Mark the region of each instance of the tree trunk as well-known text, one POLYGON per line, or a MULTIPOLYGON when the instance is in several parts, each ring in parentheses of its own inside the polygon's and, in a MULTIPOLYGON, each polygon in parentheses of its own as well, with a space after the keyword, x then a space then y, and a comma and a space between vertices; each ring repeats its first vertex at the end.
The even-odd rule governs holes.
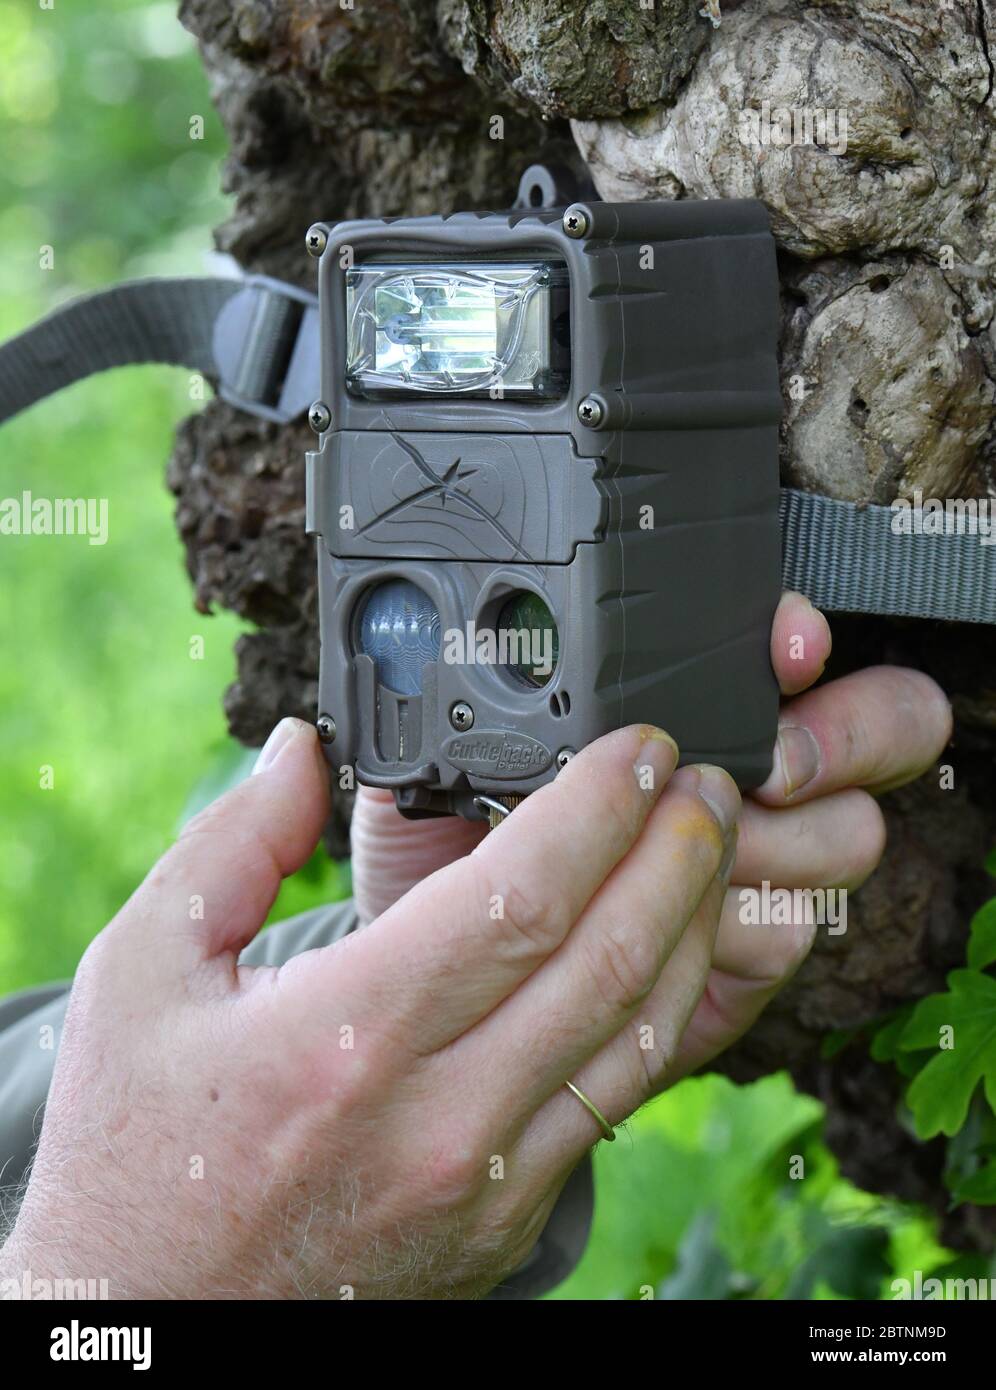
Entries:
MULTIPOLYGON (((311 284, 302 235, 313 220, 509 207, 522 169, 535 160, 588 168, 607 199, 757 196, 769 207, 779 248, 783 291, 783 481, 854 500, 985 495, 995 482, 996 100, 993 95, 996 13, 992 0, 708 0, 623 0, 183 0, 180 18, 198 37, 232 150, 225 177, 237 205, 216 239, 248 269, 311 284), (812 144, 805 141, 797 113, 811 113, 812 144)), ((996 738, 996 632, 991 628, 854 618, 835 619, 832 675, 882 660, 916 666, 934 675, 955 701, 954 790, 942 790, 937 773, 883 799, 891 834, 884 864, 850 905, 846 935, 822 936, 804 970, 723 1064, 739 1079, 787 1066, 831 1107, 827 1134, 858 1184, 942 1205, 940 1145, 914 1145, 895 1119, 897 1083, 855 1043, 830 1063, 818 1057, 826 1031, 855 1028, 941 985, 946 970, 963 962, 968 917, 989 893, 981 862, 996 838, 996 798, 991 771, 996 738)), ((225 699, 232 732, 259 744, 282 714, 315 717, 318 645, 313 550, 304 535, 303 453, 313 440, 306 425, 287 430, 254 421, 215 401, 180 429, 170 477, 199 607, 223 604, 259 626, 238 644, 239 677, 225 699)), ((946 1220, 950 1241, 990 1247, 996 1230, 991 1211, 964 1208, 946 1220)))

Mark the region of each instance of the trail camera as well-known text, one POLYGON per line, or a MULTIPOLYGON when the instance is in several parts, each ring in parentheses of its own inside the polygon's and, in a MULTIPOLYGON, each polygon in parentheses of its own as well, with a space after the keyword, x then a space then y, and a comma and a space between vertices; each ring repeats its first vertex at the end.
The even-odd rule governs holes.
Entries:
POLYGON ((779 698, 769 658, 770 624, 781 590, 778 459, 778 293, 774 246, 762 205, 747 201, 690 201, 614 205, 593 201, 568 207, 319 225, 308 234, 319 260, 320 396, 310 413, 321 442, 307 458, 308 527, 317 536, 321 633, 319 727, 332 766, 354 765, 360 783, 392 789, 400 811, 410 816, 449 812, 480 819, 551 780, 574 752, 606 732, 634 721, 660 724, 676 737, 684 760, 721 764, 746 788, 762 781, 770 769, 779 698))

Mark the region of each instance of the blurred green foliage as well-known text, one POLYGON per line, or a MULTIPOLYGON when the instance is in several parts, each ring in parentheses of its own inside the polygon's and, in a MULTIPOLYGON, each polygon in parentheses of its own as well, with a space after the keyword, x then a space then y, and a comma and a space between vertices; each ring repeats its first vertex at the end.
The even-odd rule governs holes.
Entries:
MULTIPOLYGON (((795 1092, 788 1078, 779 1074, 740 1088, 719 1075, 688 1079, 644 1109, 619 1132, 615 1144, 599 1146, 595 1156, 596 1210, 591 1240, 579 1268, 552 1296, 557 1299, 654 1297, 659 1299, 820 1298, 890 1298, 892 1279, 944 1267, 950 1257, 936 1241, 933 1220, 904 1204, 866 1194, 842 1179, 821 1137, 822 1105, 795 1092)), ((963 1262, 966 1275, 989 1276, 989 1263, 980 1256, 963 1262)))
POLYGON ((105 0, 83 7, 58 0, 50 11, 28 0, 2 0, 0 7, 0 118, 4 133, 0 180, 0 227, 4 254, 0 267, 5 332, 29 309, 128 275, 189 269, 211 245, 208 229, 223 215, 225 205, 218 190, 218 159, 224 155, 224 136, 210 101, 193 40, 177 22, 174 4, 105 0), (38 247, 51 244, 56 252, 54 272, 38 272, 38 247), (197 116, 203 119, 203 139, 193 139, 197 116))
MULTIPOLYGON (((107 498, 108 544, 92 547, 84 537, 5 536, 0 539, 3 662, 0 671, 4 737, 0 746, 0 869, 5 890, 0 905, 0 991, 71 973, 82 949, 117 909, 171 840, 198 783, 219 788, 246 767, 245 752, 228 740, 221 708, 221 692, 234 675, 232 647, 241 625, 231 614, 196 614, 163 478, 175 424, 193 409, 185 370, 135 367, 78 384, 18 417, 0 434, 0 496, 107 498), (204 638, 204 659, 192 659, 195 637, 204 638)), ((173 5, 106 0, 85 8, 57 1, 54 10, 8 0, 0 5, 0 248, 0 338, 15 333, 70 296, 133 276, 200 272, 212 247, 210 228, 226 215, 218 175, 226 146, 193 41, 179 25, 173 5), (44 247, 52 247, 52 269, 41 269, 44 247)), ((307 873, 282 893, 276 916, 342 893, 337 867, 317 856, 307 873)))
MULTIPOLYGON (((0 496, 95 497, 109 500, 109 541, 99 548, 80 537, 0 538, 2 744, 0 750, 0 992, 71 973, 82 949, 125 900, 187 814, 245 773, 252 759, 226 736, 220 698, 233 673, 232 645, 241 625, 229 614, 196 614, 162 478, 173 427, 192 407, 184 371, 143 367, 80 383, 15 420, 0 436, 0 496), (195 637, 204 638, 203 660, 190 657, 195 637)), ((224 142, 193 43, 180 27, 171 4, 100 0, 85 8, 59 0, 50 11, 23 0, 0 0, 0 248, 0 336, 8 337, 70 295, 140 274, 198 273, 225 205, 217 189, 224 142), (53 269, 39 268, 44 246, 54 249, 53 269)), ((820 1107, 777 1075, 745 1089, 714 1076, 685 1082, 638 1115, 616 1143, 597 1153, 598 1202, 593 1237, 583 1264, 555 1297, 632 1298, 649 1286, 657 1297, 846 1297, 887 1290, 891 1271, 933 1270, 947 1258, 921 1214, 858 1192, 840 1177, 820 1137, 820 1107), (804 1160, 805 1180, 789 1177, 793 1154, 804 1160)), ((347 892, 348 866, 329 865, 320 853, 282 892, 274 918, 347 892)))
MULTIPOLYGON (((992 898, 977 911, 970 925, 966 968, 953 970, 947 977, 947 989, 907 1005, 880 1024, 870 1041, 871 1056, 877 1061, 894 1063, 908 1083, 904 1099, 909 1126, 920 1139, 948 1136, 945 1181, 954 1201, 996 1206, 996 979, 988 972, 996 960, 996 900, 992 898)), ((991 855, 987 867, 992 874, 995 868, 991 855)))

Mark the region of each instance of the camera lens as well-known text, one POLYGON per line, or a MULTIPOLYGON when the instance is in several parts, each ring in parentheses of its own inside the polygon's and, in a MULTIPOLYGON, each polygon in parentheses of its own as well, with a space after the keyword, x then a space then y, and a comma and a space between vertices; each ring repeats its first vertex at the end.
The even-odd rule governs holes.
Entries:
POLYGON ((552 613, 541 597, 531 591, 520 591, 508 599, 499 613, 496 629, 499 662, 517 679, 531 687, 540 688, 547 684, 556 668, 559 652, 559 632, 552 613))

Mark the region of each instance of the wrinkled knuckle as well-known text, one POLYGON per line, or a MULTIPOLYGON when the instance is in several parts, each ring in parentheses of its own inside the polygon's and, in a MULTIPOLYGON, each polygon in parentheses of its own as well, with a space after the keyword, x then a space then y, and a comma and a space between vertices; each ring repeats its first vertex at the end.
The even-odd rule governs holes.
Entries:
MULTIPOLYGON (((744 1028, 744 1021, 738 1013, 736 1005, 730 1002, 724 990, 715 988, 711 982, 707 982, 700 1005, 708 1014, 712 1031, 715 1035, 726 1038, 727 1044, 741 1035, 744 1028)), ((762 988, 771 989, 778 985, 778 974, 777 949, 773 954, 766 958, 763 968, 760 972, 762 979, 758 981, 762 988)))
POLYGON ((506 958, 526 963, 545 959, 560 941, 564 935, 563 907, 537 887, 527 887, 520 883, 508 882, 499 890, 490 891, 488 897, 489 916, 495 913, 496 937, 506 958))
POLYGON ((388 1063, 381 1048, 368 1042, 365 1046, 336 1049, 331 1064, 323 1055, 314 1059, 314 1067, 322 1069, 325 1106, 333 1126, 340 1126, 343 1122, 352 1121, 374 1109, 383 1095, 385 1078, 389 1073, 388 1063))
POLYGON ((369 1107, 371 1101, 380 1091, 385 1068, 377 1049, 362 1048, 342 1051, 336 1065, 335 1086, 340 1108, 353 1113, 362 1107, 369 1107))
POLYGON ((462 1122, 437 1130, 422 1162, 424 1195, 427 1205, 436 1211, 447 1211, 460 1207, 473 1199, 490 1177, 496 1155, 484 1136, 462 1122))
POLYGON ((870 731, 863 703, 851 693, 851 698, 841 702, 835 741, 843 749, 848 765, 866 769, 869 775, 874 775, 884 763, 884 751, 876 747, 876 742, 870 731))
POLYGON ((648 1039, 646 1034, 637 1029, 633 1050, 632 1070, 634 1086, 642 1101, 655 1095, 662 1087, 676 1055, 676 1044, 672 1032, 658 1027, 653 1029, 649 1037, 650 1045, 645 1045, 648 1039))
POLYGON ((224 797, 220 797, 200 810, 183 824, 177 836, 177 843, 188 841, 214 832, 226 822, 228 811, 224 797))
POLYGON ((650 934, 628 924, 612 927, 601 936, 597 953, 593 965, 593 978, 604 1002, 613 1013, 628 1013, 648 996, 657 980, 661 963, 661 955, 659 947, 650 934))

